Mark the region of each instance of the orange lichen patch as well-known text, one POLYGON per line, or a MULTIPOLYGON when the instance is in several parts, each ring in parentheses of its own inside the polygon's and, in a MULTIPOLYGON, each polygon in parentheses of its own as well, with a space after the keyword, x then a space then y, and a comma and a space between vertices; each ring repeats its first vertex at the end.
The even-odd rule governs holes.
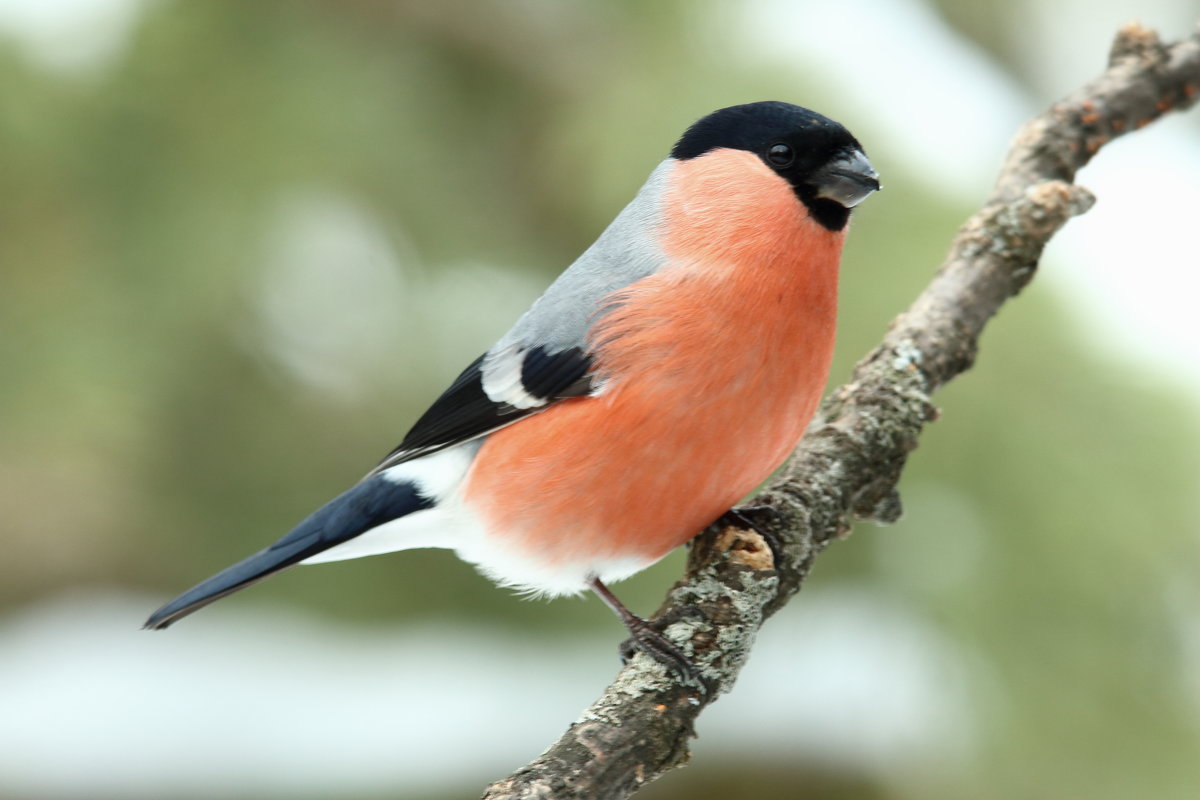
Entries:
POLYGON ((1080 116, 1080 121, 1086 124, 1093 124, 1100 120, 1099 114, 1093 111, 1089 111, 1080 116))
POLYGON ((1183 86, 1183 91, 1186 96, 1191 97, 1195 96, 1200 89, 1197 85, 1188 83, 1183 86))
POLYGON ((1111 125, 1112 129, 1117 132, 1122 132, 1125 128, 1126 125, 1124 120, 1120 118, 1116 118, 1112 120, 1111 125))
POLYGON ((666 704, 659 703, 654 706, 654 710, 658 713, 663 713, 668 709, 666 704))

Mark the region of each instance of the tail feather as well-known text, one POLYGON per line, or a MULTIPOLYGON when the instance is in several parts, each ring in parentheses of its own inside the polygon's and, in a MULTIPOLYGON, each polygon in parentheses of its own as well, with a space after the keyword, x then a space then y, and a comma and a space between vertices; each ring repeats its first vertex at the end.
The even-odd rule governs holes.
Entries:
POLYGON ((152 614, 143 627, 147 629, 162 629, 194 611, 330 548, 343 543, 387 522, 433 506, 433 502, 420 494, 415 482, 398 483, 381 475, 375 475, 361 482, 316 511, 276 543, 231 566, 180 595, 152 614))

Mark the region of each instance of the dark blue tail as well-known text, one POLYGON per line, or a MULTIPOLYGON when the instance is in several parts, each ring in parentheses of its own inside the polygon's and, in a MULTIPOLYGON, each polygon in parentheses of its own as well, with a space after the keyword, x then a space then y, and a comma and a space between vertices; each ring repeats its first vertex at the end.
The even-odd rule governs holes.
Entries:
POLYGON ((433 502, 422 496, 412 482, 395 483, 378 474, 361 482, 319 509, 273 545, 233 565, 182 594, 152 614, 143 627, 147 629, 162 629, 194 611, 384 523, 432 506, 433 502))

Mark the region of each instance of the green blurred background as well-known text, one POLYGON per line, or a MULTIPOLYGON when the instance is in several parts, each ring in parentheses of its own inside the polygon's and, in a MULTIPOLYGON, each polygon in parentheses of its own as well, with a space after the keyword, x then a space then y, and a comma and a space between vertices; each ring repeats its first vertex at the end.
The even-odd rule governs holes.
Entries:
MULTIPOLYGON (((0 797, 463 797, 539 752, 611 676, 621 631, 597 601, 522 602, 442 551, 415 552, 292 571, 158 635, 133 630, 159 602, 267 543, 359 476, 395 444, 419 412, 598 234, 693 119, 722 105, 775 97, 811 106, 847 124, 865 144, 886 184, 857 214, 845 261, 837 382, 927 281, 957 226, 983 194, 1016 124, 1100 69, 1114 25, 1136 15, 1179 37, 1196 22, 1194 3, 897 2, 553 2, 509 2, 6 0, 0 3, 0 480, 0 797)), ((767 628, 739 687, 701 720, 694 764, 644 791, 645 798, 1200 797, 1198 406, 1200 331, 1171 328, 1170 298, 1197 296, 1196 251, 1160 208, 1148 223, 1113 217, 1076 221, 1040 277, 989 329, 977 368, 938 397, 945 416, 929 429, 902 482, 907 518, 889 530, 864 527, 824 555, 803 594, 767 628), (1115 285, 1116 307, 1092 290, 1115 285)), ((1169 194, 1200 183, 1197 119, 1181 119, 1112 147, 1127 172, 1082 177, 1110 205, 1189 207, 1169 194)), ((649 611, 681 569, 678 555, 620 587, 630 606, 649 611)))

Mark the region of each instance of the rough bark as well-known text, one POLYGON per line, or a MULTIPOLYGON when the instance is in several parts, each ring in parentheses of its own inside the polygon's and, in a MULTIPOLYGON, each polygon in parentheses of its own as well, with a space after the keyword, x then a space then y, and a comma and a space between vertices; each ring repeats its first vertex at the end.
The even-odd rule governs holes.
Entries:
POLYGON ((924 426, 938 416, 930 395, 972 365, 982 329, 994 313, 1033 279, 1044 245, 1070 217, 1088 211, 1094 199, 1086 189, 1073 185, 1074 175, 1110 140, 1140 128, 1163 114, 1192 107, 1200 92, 1200 30, 1174 45, 1162 45, 1155 33, 1132 23, 1119 31, 1103 74, 1024 125, 1013 141, 997 183, 981 209, 962 226, 928 288, 891 325, 881 343, 856 366, 851 381, 831 393, 787 467, 755 501, 775 511, 755 517, 776 541, 769 546, 758 532, 727 526, 707 531, 693 542, 685 576, 673 587, 655 618, 675 619, 665 633, 691 658, 711 686, 705 695, 642 654, 635 655, 595 703, 542 756, 486 790, 487 800, 519 798, 624 798, 663 773, 688 761, 694 721, 707 705, 733 685, 762 623, 797 593, 814 560, 829 542, 849 533, 852 518, 891 523, 900 515, 897 479, 924 426))

